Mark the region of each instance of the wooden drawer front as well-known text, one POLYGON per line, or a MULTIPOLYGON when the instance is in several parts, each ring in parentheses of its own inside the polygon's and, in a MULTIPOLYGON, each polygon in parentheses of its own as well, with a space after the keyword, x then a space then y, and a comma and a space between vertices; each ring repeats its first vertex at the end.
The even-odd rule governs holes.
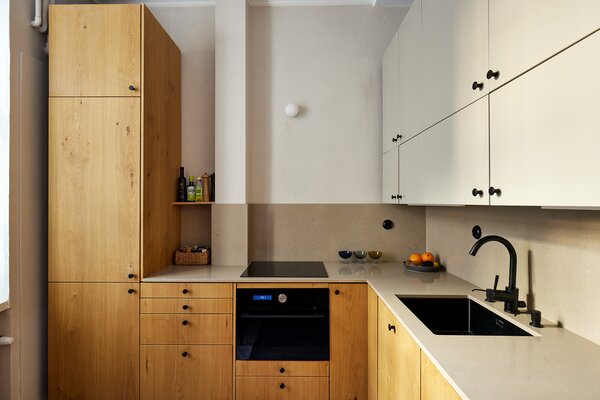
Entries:
POLYGON ((228 314, 232 314, 233 310, 232 299, 151 299, 148 298, 140 300, 141 314, 228 314))
POLYGON ((142 314, 140 317, 140 326, 141 344, 232 344, 232 316, 227 314, 180 315, 164 314, 142 314))
POLYGON ((141 297, 146 298, 150 297, 157 298, 232 298, 233 288, 233 284, 201 283, 143 283, 141 290, 141 297))
POLYGON ((141 400, 155 400, 176 399, 181 400, 194 399, 228 400, 232 398, 232 345, 193 346, 187 345, 180 346, 162 345, 160 346, 141 346, 140 352, 141 358, 141 400))
POLYGON ((268 376, 273 377, 284 376, 315 377, 325 377, 329 376, 329 361, 236 361, 236 376, 268 376))
POLYGON ((329 399, 329 378, 325 377, 283 377, 279 378, 273 377, 236 377, 236 400, 308 400, 325 400, 329 399))

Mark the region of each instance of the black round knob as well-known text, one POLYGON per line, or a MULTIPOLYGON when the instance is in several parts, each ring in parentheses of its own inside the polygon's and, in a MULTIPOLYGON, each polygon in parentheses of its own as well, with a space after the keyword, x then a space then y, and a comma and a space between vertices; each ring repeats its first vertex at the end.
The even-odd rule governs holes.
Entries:
POLYGON ((128 89, 131 91, 134 91, 135 89, 136 88, 132 85, 129 85, 128 89))
POLYGON ((480 89, 478 90, 482 90, 484 86, 483 82, 480 83, 476 81, 474 81, 472 85, 472 89, 475 90, 480 89))
POLYGON ((182 357, 187 357, 188 355, 188 353, 184 351, 184 352, 181 353, 182 357))
POLYGON ((382 225, 385 230, 389 230, 393 228, 394 225, 392 221, 388 219, 387 219, 382 222, 382 225))
POLYGON ((479 190, 475 188, 473 188, 472 191, 472 195, 475 197, 479 196, 483 196, 483 193, 485 193, 481 190, 479 190))
POLYGON ((135 293, 135 290, 133 289, 128 289, 128 293, 131 294, 135 293))
POLYGON ((396 329, 394 325, 388 324, 388 331, 392 331, 393 330, 395 334, 396 330, 396 329))
POLYGON ((499 71, 488 70, 486 76, 488 80, 494 78, 494 79, 498 79, 499 77, 499 71))
POLYGON ((490 196, 497 195, 501 195, 501 190, 499 188, 489 187, 489 188, 488 192, 490 196))
POLYGON ((285 388, 285 384, 283 383, 282 383, 279 385, 280 389, 284 389, 285 388))
POLYGON ((340 291, 339 290, 335 290, 334 294, 335 292, 335 295, 339 295, 340 293, 340 291))
POLYGON ((128 274, 128 278, 131 279, 135 278, 135 275, 133 273, 129 273, 131 274, 128 274))
POLYGON ((188 321, 187 320, 183 320, 182 323, 182 325, 186 326, 187 324, 188 326, 188 321))
POLYGON ((188 294, 189 292, 189 290, 187 289, 183 289, 182 292, 184 294, 188 294))
POLYGON ((189 306, 187 305, 183 305, 182 308, 184 310, 188 310, 189 306))
POLYGON ((285 371, 285 370, 282 366, 279 370, 280 373, 284 373, 285 371))

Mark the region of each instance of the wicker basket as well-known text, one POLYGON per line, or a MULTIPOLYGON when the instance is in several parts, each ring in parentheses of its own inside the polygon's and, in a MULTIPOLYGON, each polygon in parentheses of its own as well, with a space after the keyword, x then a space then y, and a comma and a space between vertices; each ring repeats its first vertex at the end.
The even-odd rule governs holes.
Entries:
POLYGON ((210 250, 202 252, 188 252, 190 253, 185 252, 175 251, 175 259, 174 261, 176 265, 205 265, 209 264, 210 260, 210 250))

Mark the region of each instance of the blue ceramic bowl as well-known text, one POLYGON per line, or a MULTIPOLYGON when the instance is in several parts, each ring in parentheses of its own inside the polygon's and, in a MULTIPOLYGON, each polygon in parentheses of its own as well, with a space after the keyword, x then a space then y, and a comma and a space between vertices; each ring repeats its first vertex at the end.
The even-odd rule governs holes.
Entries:
POLYGON ((343 259, 345 260, 349 259, 352 255, 352 251, 346 250, 340 250, 342 251, 338 251, 339 256, 343 259))

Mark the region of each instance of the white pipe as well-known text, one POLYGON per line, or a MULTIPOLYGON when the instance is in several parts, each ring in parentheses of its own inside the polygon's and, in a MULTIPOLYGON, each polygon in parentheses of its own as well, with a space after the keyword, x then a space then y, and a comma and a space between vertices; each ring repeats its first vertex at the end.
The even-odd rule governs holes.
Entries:
POLYGON ((31 26, 36 27, 40 27, 42 23, 42 0, 35 0, 35 17, 33 21, 31 22, 31 26))
POLYGON ((48 28, 48 4, 49 0, 43 0, 42 13, 42 26, 39 28, 39 32, 43 33, 47 32, 48 28))

